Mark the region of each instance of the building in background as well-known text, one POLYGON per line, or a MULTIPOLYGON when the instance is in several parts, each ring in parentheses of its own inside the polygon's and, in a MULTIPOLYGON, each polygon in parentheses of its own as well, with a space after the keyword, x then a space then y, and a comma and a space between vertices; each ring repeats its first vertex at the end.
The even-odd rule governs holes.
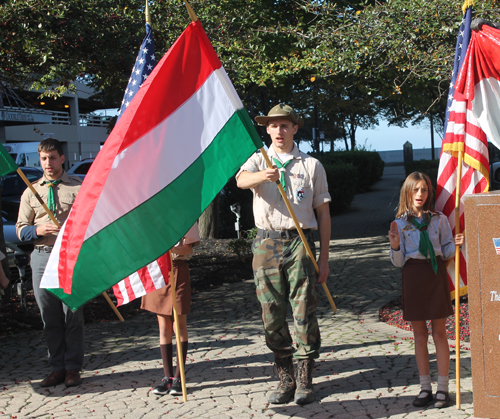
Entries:
POLYGON ((40 92, 34 91, 16 91, 0 86, 0 142, 5 144, 14 143, 38 143, 46 138, 52 137, 59 139, 63 143, 66 159, 65 168, 69 169, 74 163, 87 158, 94 158, 108 137, 107 128, 112 117, 100 111, 103 107, 100 103, 89 99, 94 93, 89 87, 82 83, 75 83, 77 90, 76 94, 68 93, 57 99, 47 98, 39 99, 40 92))

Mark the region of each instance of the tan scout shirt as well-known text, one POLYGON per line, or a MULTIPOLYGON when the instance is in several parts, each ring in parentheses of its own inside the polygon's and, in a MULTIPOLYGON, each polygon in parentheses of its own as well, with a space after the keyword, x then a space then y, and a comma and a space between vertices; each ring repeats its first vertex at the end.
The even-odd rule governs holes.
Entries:
MULTIPOLYGON (((80 178, 76 176, 69 176, 64 171, 60 178, 62 182, 54 187, 54 199, 56 208, 54 216, 62 226, 68 216, 82 182, 80 178)), ((24 192, 21 198, 19 213, 16 225, 16 231, 19 238, 20 233, 23 228, 27 226, 37 226, 52 222, 39 202, 28 187, 24 192)), ((47 185, 48 179, 44 176, 32 184, 45 203, 48 204, 48 187, 47 185)), ((55 234, 48 236, 43 236, 35 241, 35 245, 54 245, 57 235, 55 234)))
MULTIPOLYGON (((286 192, 296 217, 299 221, 301 228, 306 229, 317 229, 317 221, 313 210, 323 204, 331 201, 324 168, 318 160, 300 151, 295 144, 290 154, 293 161, 286 166, 285 182, 286 186, 286 192)), ((255 223, 258 228, 278 231, 295 229, 296 227, 276 184, 269 182, 264 182, 251 189, 254 195, 253 204, 255 223)), ((257 152, 251 156, 241 168, 236 177, 243 171, 254 173, 266 169, 267 165, 261 152, 257 152)), ((272 146, 268 149, 268 155, 271 160, 278 157, 272 146)))

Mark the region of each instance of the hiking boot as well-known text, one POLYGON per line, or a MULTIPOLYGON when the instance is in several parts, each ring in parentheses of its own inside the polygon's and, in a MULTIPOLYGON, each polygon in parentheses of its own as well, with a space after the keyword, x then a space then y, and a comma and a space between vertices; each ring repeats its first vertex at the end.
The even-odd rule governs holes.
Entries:
POLYGON ((312 358, 299 361, 296 373, 296 381, 297 387, 294 400, 298 405, 304 405, 312 402, 316 399, 313 391, 312 378, 312 374, 315 362, 312 358))
POLYGON ((277 390, 272 392, 269 397, 269 403, 274 404, 281 404, 286 403, 291 400, 296 389, 296 385, 294 375, 293 358, 291 357, 279 358, 275 356, 275 364, 280 380, 277 390))
POLYGON ((172 385, 170 389, 169 394, 175 396, 183 395, 182 390, 181 379, 179 378, 173 378, 172 385))
POLYGON ((153 389, 153 393, 157 395, 165 395, 169 393, 170 389, 172 386, 172 379, 168 377, 164 377, 162 380, 161 384, 156 387, 153 389))

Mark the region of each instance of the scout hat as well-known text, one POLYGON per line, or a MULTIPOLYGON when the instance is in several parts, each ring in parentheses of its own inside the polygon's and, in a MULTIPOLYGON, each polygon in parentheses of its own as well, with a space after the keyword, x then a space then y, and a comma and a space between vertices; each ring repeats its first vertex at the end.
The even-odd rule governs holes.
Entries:
POLYGON ((294 111, 292 107, 284 104, 278 104, 270 110, 267 116, 260 116, 254 117, 258 125, 265 126, 272 120, 283 119, 289 120, 296 124, 299 128, 303 126, 304 120, 294 111))

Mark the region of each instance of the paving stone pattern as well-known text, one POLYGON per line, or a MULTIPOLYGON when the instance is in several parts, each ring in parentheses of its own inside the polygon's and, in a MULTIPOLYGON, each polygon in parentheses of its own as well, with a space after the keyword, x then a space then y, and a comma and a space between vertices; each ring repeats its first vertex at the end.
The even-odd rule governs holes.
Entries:
MULTIPOLYGON (((473 415, 470 352, 461 350, 461 410, 454 405, 445 409, 415 409, 411 403, 419 389, 412 334, 378 321, 378 310, 399 294, 400 272, 389 262, 387 233, 398 199, 398 192, 404 173, 402 167, 387 167, 383 178, 370 192, 356 195, 351 213, 332 218, 332 240, 330 244, 330 289, 339 310, 334 316, 327 300, 323 295, 318 312, 322 336, 322 352, 314 371, 316 402, 303 407, 291 403, 284 405, 268 405, 267 393, 278 384, 270 353, 265 345, 251 273, 245 281, 196 295, 188 321, 190 345, 186 367, 188 402, 184 403, 181 397, 153 395, 152 390, 162 379, 162 367, 158 345, 158 331, 155 315, 144 313, 125 323, 113 322, 89 325, 86 329, 86 354, 82 385, 68 389, 61 385, 48 389, 39 388, 39 383, 49 372, 42 332, 31 332, 6 337, 0 343, 0 418, 153 418, 166 417, 189 418, 337 418, 469 418, 473 415)), ((453 403, 455 399, 454 352, 452 352, 450 387, 453 403)), ((434 348, 431 344, 431 370, 433 381, 437 380, 434 348)))

